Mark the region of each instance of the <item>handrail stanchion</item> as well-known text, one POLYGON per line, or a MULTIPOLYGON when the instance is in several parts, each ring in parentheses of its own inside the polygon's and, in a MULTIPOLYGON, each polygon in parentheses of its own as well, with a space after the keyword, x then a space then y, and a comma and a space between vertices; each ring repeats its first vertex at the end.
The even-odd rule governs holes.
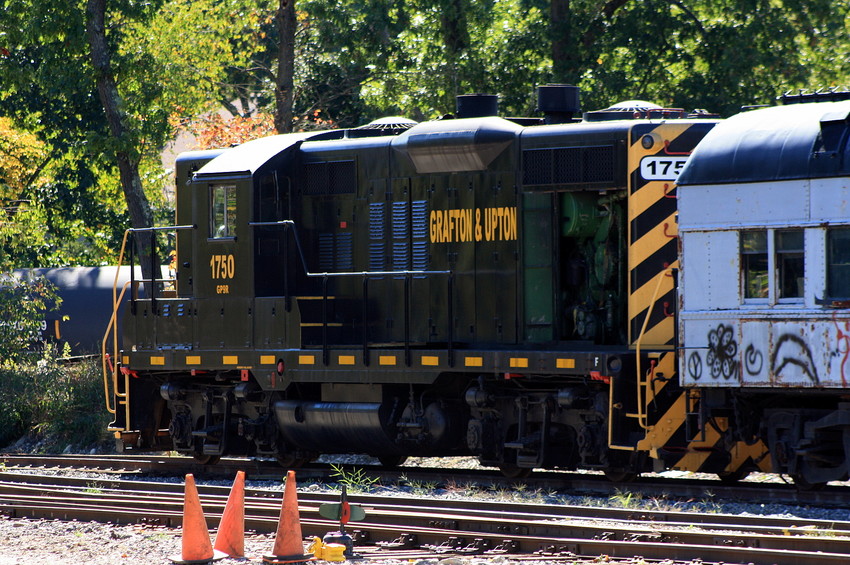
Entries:
POLYGON ((449 273, 448 280, 448 286, 447 290, 448 300, 447 311, 448 317, 447 326, 448 324, 447 332, 448 344, 447 342, 448 362, 449 367, 454 367, 454 347, 453 343, 454 339, 453 330, 453 299, 454 275, 449 273))
POLYGON ((362 328, 363 350, 363 365, 368 367, 370 363, 368 341, 368 284, 369 278, 364 273, 362 287, 363 287, 362 308, 362 328))
POLYGON ((404 280, 404 341, 405 363, 406 367, 410 367, 411 363, 410 344, 410 298, 411 276, 407 273, 404 280))
POLYGON ((327 335, 328 313, 327 311, 328 307, 328 283, 329 277, 325 275, 322 281, 323 292, 322 311, 322 342, 324 366, 328 366, 329 362, 328 333, 327 335))

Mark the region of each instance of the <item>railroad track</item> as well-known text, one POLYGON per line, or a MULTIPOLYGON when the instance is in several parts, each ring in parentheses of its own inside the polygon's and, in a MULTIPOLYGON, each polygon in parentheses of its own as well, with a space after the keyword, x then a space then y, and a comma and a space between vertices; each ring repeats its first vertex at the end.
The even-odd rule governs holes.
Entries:
MULTIPOLYGON (((358 540, 358 551, 366 558, 407 558, 425 551, 449 555, 523 554, 559 558, 607 555, 613 558, 632 558, 719 561, 727 563, 845 563, 850 557, 850 522, 844 522, 590 507, 402 497, 350 494, 349 501, 365 507, 366 520, 348 525, 358 540)), ((0 472, 0 508, 9 516, 123 523, 147 523, 179 528, 182 518, 183 484, 130 480, 116 472, 114 477, 100 478, 5 472, 0 472)), ((272 533, 276 529, 282 494, 278 488, 246 488, 246 528, 261 533, 272 533)), ((338 525, 319 516, 318 509, 322 503, 339 501, 336 493, 299 492, 299 509, 304 536, 322 536, 338 525)), ((230 487, 199 484, 199 493, 210 524, 216 526, 230 487)), ((299 485, 306 483, 299 471, 299 485)))
MULTIPOLYGON (((485 485, 492 490, 515 490, 517 483, 528 491, 561 492, 599 496, 612 496, 624 490, 648 498, 712 499, 755 501, 804 506, 850 507, 850 485, 830 485, 820 490, 801 490, 789 482, 775 481, 769 483, 745 482, 726 484, 714 478, 690 478, 644 477, 630 483, 613 483, 601 474, 561 472, 537 472, 522 480, 508 479, 495 470, 415 467, 399 467, 390 469, 377 465, 344 465, 339 467, 359 470, 379 484, 390 485, 402 482, 440 486, 474 484, 485 485)), ((215 465, 203 465, 189 457, 174 456, 76 455, 41 456, 37 455, 0 455, 0 465, 10 469, 61 470, 66 468, 111 474, 145 475, 149 474, 182 476, 191 472, 197 477, 231 480, 237 470, 244 470, 249 478, 257 480, 281 480, 287 471, 273 461, 233 458, 225 458, 215 465)), ((335 482, 333 466, 326 464, 313 464, 297 469, 300 480, 327 482, 335 482)))

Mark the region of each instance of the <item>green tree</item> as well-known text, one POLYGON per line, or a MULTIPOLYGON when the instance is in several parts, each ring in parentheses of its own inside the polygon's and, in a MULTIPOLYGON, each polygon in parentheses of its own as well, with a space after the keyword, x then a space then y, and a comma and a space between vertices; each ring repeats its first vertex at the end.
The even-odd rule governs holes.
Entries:
POLYGON ((821 66, 813 62, 821 59, 821 49, 827 44, 831 46, 833 62, 837 59, 835 50, 846 44, 846 22, 849 2, 750 0, 646 0, 626 4, 618 10, 606 33, 597 38, 578 81, 586 95, 584 100, 598 108, 623 98, 646 98, 665 105, 687 108, 705 108, 727 115, 737 112, 742 105, 772 103, 777 95, 788 89, 807 87, 829 86, 846 74, 846 69, 832 63, 821 66))
POLYGON ((97 159, 90 159, 88 132, 97 131, 103 114, 87 85, 89 77, 78 69, 86 69, 85 53, 71 46, 82 45, 84 28, 81 13, 60 5, 9 0, 0 14, 0 114, 14 119, 14 129, 33 135, 38 141, 43 158, 36 162, 21 162, 24 182, 17 185, 8 197, 28 204, 17 209, 13 222, 4 222, 0 244, 7 263, 11 262, 18 266, 48 266, 74 262, 72 247, 82 240, 93 236, 92 227, 116 226, 117 215, 106 211, 116 197, 109 198, 97 186, 101 170, 97 159), (32 240, 42 235, 40 242, 32 240))
POLYGON ((19 277, 3 273, 0 277, 0 337, 0 365, 28 360, 34 355, 34 345, 40 340, 44 322, 44 313, 57 309, 61 303, 61 299, 56 295, 54 287, 42 277, 38 275, 19 277))
POLYGON ((6 0, 0 18, 0 114, 14 118, 18 129, 33 133, 43 143, 52 170, 20 190, 19 199, 28 199, 39 213, 30 224, 18 223, 29 230, 42 221, 34 233, 45 233, 45 244, 11 251, 22 266, 113 262, 124 227, 173 222, 162 190, 172 182, 162 171, 159 154, 177 126, 200 113, 219 108, 218 101, 239 99, 227 69, 251 67, 250 57, 258 49, 254 24, 263 16, 263 7, 250 0, 160 0, 153 2, 90 0, 55 4, 26 0, 6 0))

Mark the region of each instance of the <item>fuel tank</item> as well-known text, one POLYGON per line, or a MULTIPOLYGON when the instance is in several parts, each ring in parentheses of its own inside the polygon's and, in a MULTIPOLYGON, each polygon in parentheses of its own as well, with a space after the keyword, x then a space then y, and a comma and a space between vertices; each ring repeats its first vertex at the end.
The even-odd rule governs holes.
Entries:
POLYGON ((314 402, 291 400, 285 400, 274 403, 275 415, 282 435, 290 443, 302 449, 335 453, 399 454, 400 450, 393 440, 389 427, 389 410, 382 410, 381 403, 349 402, 314 402))

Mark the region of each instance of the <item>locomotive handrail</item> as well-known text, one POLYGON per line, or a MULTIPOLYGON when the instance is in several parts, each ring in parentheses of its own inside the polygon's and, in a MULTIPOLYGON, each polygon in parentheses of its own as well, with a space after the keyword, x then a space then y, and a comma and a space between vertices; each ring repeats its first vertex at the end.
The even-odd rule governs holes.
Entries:
POLYGON ((653 427, 648 425, 647 414, 641 401, 641 389, 642 385, 646 387, 646 400, 649 401, 649 392, 648 388, 652 380, 649 376, 644 382, 641 370, 641 355, 642 341, 645 335, 652 309, 656 305, 661 285, 667 275, 672 276, 674 268, 667 266, 657 276, 657 280, 653 294, 649 303, 651 307, 647 309, 641 329, 635 344, 636 348, 637 393, 638 424, 645 430, 649 431, 653 427))
MULTIPOLYGON (((151 279, 142 278, 140 282, 150 282, 150 296, 152 312, 156 310, 156 282, 163 282, 154 275, 157 269, 156 250, 155 241, 151 245, 150 261, 151 275, 151 279)), ((125 238, 130 234, 134 235, 137 233, 149 232, 154 233, 158 231, 173 231, 193 229, 198 227, 193 224, 186 225, 164 226, 156 226, 141 228, 129 228, 125 233, 125 238)), ((133 245, 130 248, 130 278, 131 282, 135 283, 133 264, 133 245)), ((122 252, 125 247, 122 243, 122 252)))
MULTIPOLYGON (((110 317, 101 345, 101 353, 104 372, 104 387, 106 404, 106 408, 108 412, 115 415, 117 407, 111 406, 109 397, 108 376, 107 366, 109 355, 106 350, 110 332, 115 328, 117 337, 117 327, 116 323, 117 313, 117 308, 113 305, 113 311, 110 317)), ((114 365, 112 368, 114 395, 120 397, 125 396, 118 392, 115 386, 117 375, 114 365)), ((117 297, 119 303, 123 298, 127 289, 131 284, 128 280, 123 286, 121 292, 117 297)), ((117 360, 117 349, 113 352, 117 360)), ((113 302, 115 301, 115 297, 113 297, 113 302)), ((117 280, 115 285, 117 288, 117 280)))
MULTIPOLYGON (((650 432, 655 427, 648 424, 648 412, 643 401, 649 402, 649 387, 654 384, 651 375, 644 378, 641 366, 641 355, 642 343, 653 307, 656 305, 662 282, 676 270, 672 267, 667 266, 656 275, 657 281, 649 304, 651 305, 647 310, 640 332, 635 342, 636 366, 636 397, 637 413, 631 416, 636 418, 639 426, 646 432, 650 432)), ((638 446, 618 445, 613 444, 613 418, 609 417, 608 422, 608 445, 610 449, 630 451, 636 451, 638 446)), ((613 382, 609 391, 609 415, 613 414, 614 394, 614 386, 613 382)))
MULTIPOLYGON (((449 365, 453 367, 453 335, 452 312, 453 290, 453 272, 449 270, 406 270, 384 271, 313 272, 309 270, 298 234, 297 227, 293 220, 279 220, 264 222, 249 222, 249 227, 283 227, 287 229, 291 228, 298 253, 305 275, 309 278, 323 278, 322 342, 323 360, 326 366, 328 362, 327 325, 327 278, 332 277, 345 277, 358 276, 363 277, 363 351, 364 363, 368 364, 368 344, 366 306, 368 287, 367 282, 369 277, 388 276, 404 276, 404 300, 405 364, 410 366, 410 322, 409 318, 410 292, 410 277, 425 275, 448 275, 448 319, 447 348, 449 365)), ((285 290, 287 302, 290 294, 285 290)))
MULTIPOLYGON (((112 312, 101 345, 102 367, 104 378, 105 404, 108 412, 115 415, 117 411, 117 405, 110 404, 109 383, 110 372, 112 379, 113 393, 116 398, 126 398, 129 393, 126 387, 124 394, 118 390, 118 360, 119 348, 117 326, 117 315, 120 304, 129 286, 135 286, 134 266, 132 259, 132 245, 130 249, 130 280, 124 284, 119 295, 117 288, 129 236, 139 232, 150 232, 189 229, 196 229, 196 225, 178 225, 176 226, 162 226, 143 228, 128 228, 124 233, 118 259, 112 291, 112 312), (108 365, 109 356, 107 352, 107 345, 111 331, 113 344, 112 359, 117 360, 110 369, 108 365)), ((164 282, 170 279, 157 279, 155 277, 150 280, 151 284, 151 297, 153 301, 156 293, 153 288, 157 282, 164 282)), ((129 403, 125 403, 127 409, 125 424, 129 424, 129 403)), ((152 252, 152 262, 155 262, 156 253, 152 252)), ((148 280, 142 278, 142 283, 148 280)))

